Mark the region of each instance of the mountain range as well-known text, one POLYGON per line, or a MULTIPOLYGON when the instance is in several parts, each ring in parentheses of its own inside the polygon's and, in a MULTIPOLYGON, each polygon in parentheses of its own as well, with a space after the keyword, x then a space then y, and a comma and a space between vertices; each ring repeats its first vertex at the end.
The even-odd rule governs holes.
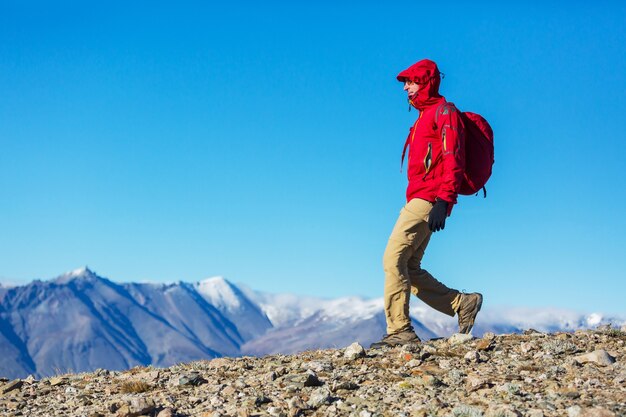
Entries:
MULTIPOLYGON (((36 280, 23 286, 0 286, 0 377, 19 378, 32 374, 39 377, 69 372, 90 371, 99 368, 118 370, 140 365, 169 366, 176 363, 224 356, 259 355, 279 353, 287 354, 311 349, 344 347, 356 341, 365 345, 379 339, 385 332, 383 300, 352 297, 325 299, 287 294, 269 294, 236 285, 221 277, 214 277, 195 283, 179 282, 171 284, 139 283, 116 283, 95 273, 87 268, 81 268, 47 281, 36 280)), ((623 325, 623 318, 551 309, 485 309, 480 314, 473 332, 477 337, 486 332, 503 333, 520 332, 531 327, 540 331, 571 331, 606 324, 623 325)), ((415 299, 411 306, 411 315, 416 332, 423 339, 449 336, 457 330, 456 320, 434 311, 415 299)))

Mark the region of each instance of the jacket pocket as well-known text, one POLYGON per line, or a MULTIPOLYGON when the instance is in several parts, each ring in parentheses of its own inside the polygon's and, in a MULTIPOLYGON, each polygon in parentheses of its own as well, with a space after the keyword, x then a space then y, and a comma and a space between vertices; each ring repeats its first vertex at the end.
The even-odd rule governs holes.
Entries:
POLYGON ((431 167, 432 161, 432 146, 431 142, 428 142, 427 152, 424 158, 424 163, 425 173, 426 175, 429 171, 431 167))

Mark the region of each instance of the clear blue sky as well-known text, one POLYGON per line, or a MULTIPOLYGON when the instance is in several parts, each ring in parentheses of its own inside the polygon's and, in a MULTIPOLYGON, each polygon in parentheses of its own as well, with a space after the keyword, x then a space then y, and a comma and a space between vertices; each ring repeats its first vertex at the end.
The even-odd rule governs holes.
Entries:
POLYGON ((381 296, 383 291, 382 250, 404 200, 405 175, 398 172, 402 145, 417 112, 407 112, 406 97, 394 75, 420 58, 434 59, 445 74, 441 92, 461 109, 479 112, 490 121, 495 132, 496 162, 487 197, 462 197, 444 231, 433 236, 422 265, 450 287, 484 292, 486 305, 550 306, 625 314, 626 272, 625 165, 626 151, 626 7, 624 2, 539 2, 523 5, 447 2, 383 5, 378 2, 292 2, 237 2, 237 6, 184 2, 60 2, 2 1, 0 11, 0 281, 18 283, 48 278, 84 265, 115 281, 196 281, 216 274, 260 290, 332 297, 346 295, 381 296))

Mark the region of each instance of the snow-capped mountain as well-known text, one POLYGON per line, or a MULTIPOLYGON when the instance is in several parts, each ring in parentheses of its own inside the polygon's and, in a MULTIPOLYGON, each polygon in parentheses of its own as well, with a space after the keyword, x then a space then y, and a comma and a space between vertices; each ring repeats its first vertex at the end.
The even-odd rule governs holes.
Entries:
MULTIPOLYGON (((0 377, 24 377, 29 374, 42 376, 68 372, 81 372, 98 368, 123 369, 138 365, 168 366, 180 362, 225 356, 289 353, 310 349, 345 346, 355 341, 368 345, 386 333, 382 299, 365 299, 357 297, 330 299, 258 292, 232 283, 219 276, 194 283, 179 282, 171 284, 135 283, 119 284, 97 275, 87 268, 81 268, 49 281, 37 280, 22 286, 0 286, 0 377)), ((518 332, 531 327, 541 331, 573 330, 592 327, 609 322, 622 326, 624 318, 606 318, 598 314, 586 315, 570 311, 509 309, 504 311, 483 309, 473 333, 478 336, 487 331, 498 333, 518 332)), ((457 331, 456 319, 436 313, 415 299, 410 307, 416 333, 423 339, 447 336, 457 331)))

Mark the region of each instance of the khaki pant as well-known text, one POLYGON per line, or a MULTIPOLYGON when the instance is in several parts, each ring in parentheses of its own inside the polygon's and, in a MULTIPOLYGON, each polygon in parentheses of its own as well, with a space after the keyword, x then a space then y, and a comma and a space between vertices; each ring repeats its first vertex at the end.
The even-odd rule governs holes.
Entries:
POLYGON ((430 202, 417 198, 412 200, 403 207, 389 239, 383 258, 385 277, 384 299, 388 335, 412 329, 409 313, 409 300, 411 292, 424 302, 433 308, 447 315, 454 316, 460 299, 460 293, 456 290, 449 288, 437 280, 429 273, 421 267, 421 261, 430 238, 431 233, 428 227, 428 216, 433 206, 430 202))

